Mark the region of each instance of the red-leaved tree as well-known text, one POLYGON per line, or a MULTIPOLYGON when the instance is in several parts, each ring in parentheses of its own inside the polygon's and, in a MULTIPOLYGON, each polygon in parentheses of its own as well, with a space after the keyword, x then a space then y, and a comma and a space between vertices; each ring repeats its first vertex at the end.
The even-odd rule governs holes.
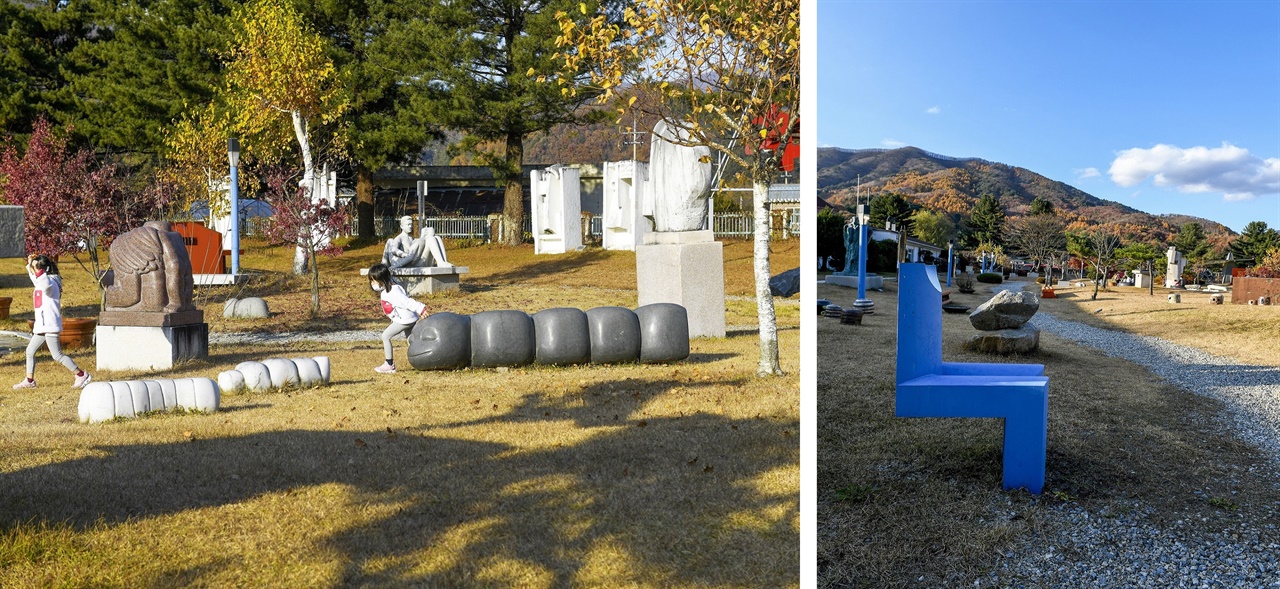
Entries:
POLYGON ((281 166, 267 169, 261 176, 267 189, 266 198, 274 213, 266 223, 265 234, 269 241, 276 244, 294 244, 303 250, 307 264, 311 269, 312 317, 320 313, 319 284, 319 268, 316 255, 335 256, 341 255, 343 248, 333 243, 332 237, 337 236, 348 223, 348 216, 345 210, 331 206, 324 201, 313 203, 306 189, 299 186, 297 174, 286 167, 281 166))
POLYGON ((92 149, 71 150, 65 134, 56 133, 48 121, 41 117, 35 123, 25 151, 21 155, 11 138, 0 154, 0 194, 6 202, 25 207, 25 246, 28 252, 56 256, 71 255, 82 268, 97 280, 103 273, 98 248, 107 248, 115 237, 151 219, 159 218, 173 194, 164 182, 151 181, 143 189, 129 189, 113 163, 98 163, 92 149))

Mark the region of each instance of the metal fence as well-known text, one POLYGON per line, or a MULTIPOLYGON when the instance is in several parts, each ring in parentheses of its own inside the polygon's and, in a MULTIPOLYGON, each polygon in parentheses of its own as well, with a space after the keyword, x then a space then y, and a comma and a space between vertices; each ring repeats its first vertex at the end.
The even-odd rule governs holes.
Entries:
MULTIPOLYGON (((444 238, 457 239, 473 239, 487 242, 490 238, 490 220, 484 216, 459 216, 457 217, 426 217, 423 222, 435 229, 437 235, 444 238)), ((753 236, 754 226, 754 218, 750 213, 736 212, 725 212, 713 214, 713 230, 717 238, 749 239, 753 236)), ((786 226, 773 228, 773 237, 785 239, 799 236, 800 230, 799 216, 794 214, 784 222, 786 226)), ((378 229, 379 237, 387 238, 400 232, 398 217, 380 217, 376 224, 378 229)), ((597 239, 603 234, 603 217, 597 214, 589 219, 589 235, 597 239)), ((525 216, 523 230, 526 235, 531 235, 532 230, 530 217, 525 216)), ((353 217, 349 233, 355 234, 355 223, 353 217)))

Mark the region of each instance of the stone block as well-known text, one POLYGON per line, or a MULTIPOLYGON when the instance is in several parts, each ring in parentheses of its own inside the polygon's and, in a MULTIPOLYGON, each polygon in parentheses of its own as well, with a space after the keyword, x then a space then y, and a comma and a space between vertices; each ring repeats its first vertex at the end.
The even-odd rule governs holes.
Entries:
POLYGON ((254 361, 248 361, 238 364, 234 369, 242 374, 245 387, 252 391, 265 391, 271 389, 271 378, 269 370, 264 364, 254 361))
POLYGON ((598 307, 587 311, 591 345, 591 363, 602 363, 633 362, 639 360, 641 348, 640 323, 636 313, 623 307, 598 307))
POLYGON ((246 388, 246 384, 244 374, 238 370, 223 371, 219 373, 217 380, 220 389, 224 391, 233 392, 246 388))
POLYGON ((639 358, 642 363, 655 363, 681 361, 688 357, 690 352, 690 343, 687 312, 682 306, 668 303, 658 303, 639 307, 635 311, 639 324, 641 345, 639 358))
POLYGON ((976 329, 987 331, 1016 328, 1026 323, 1038 311, 1039 299, 1033 292, 1021 291, 1001 290, 990 299, 980 305, 968 318, 976 329))
POLYGON ((172 369, 178 361, 208 357, 208 325, 204 323, 192 324, 162 327, 156 326, 100 325, 96 328, 96 365, 98 370, 120 370, 155 371, 172 369))
POLYGON ((533 363, 536 354, 534 325, 532 317, 520 311, 503 310, 482 312, 471 316, 471 366, 478 367, 518 366, 533 363))
POLYGON ((686 232, 699 235, 676 236, 671 234, 653 233, 646 235, 646 241, 679 241, 684 238, 711 239, 684 243, 650 243, 638 246, 636 251, 638 300, 640 306, 658 303, 671 303, 683 306, 687 310, 691 337, 723 337, 726 331, 725 324, 724 265, 722 244, 713 240, 708 231, 686 232))
POLYGON ((249 297, 242 299, 228 299, 224 304, 224 308, 223 317, 234 319, 249 319, 270 318, 270 312, 267 304, 264 299, 257 297, 249 297))
POLYGON ((537 312, 533 316, 536 343, 535 360, 538 364, 556 365, 585 364, 591 360, 591 339, 587 314, 579 309, 573 308, 553 308, 537 312))
POLYGON ((273 388, 283 388, 289 386, 296 386, 300 384, 300 379, 298 367, 290 360, 277 358, 262 360, 262 365, 266 366, 270 374, 271 384, 273 388))
POLYGON ((471 362, 471 317, 445 312, 433 314, 417 322, 408 337, 408 358, 411 365, 418 370, 446 370, 466 367, 471 362))
POLYGON ((24 238, 25 232, 24 208, 20 206, 0 205, 0 258, 25 258, 26 254, 24 238))
POLYGON ((1032 352, 1038 349, 1040 330, 1031 324, 1025 324, 1017 328, 984 331, 974 336, 965 344, 965 348, 972 351, 1000 354, 1023 354, 1032 352))

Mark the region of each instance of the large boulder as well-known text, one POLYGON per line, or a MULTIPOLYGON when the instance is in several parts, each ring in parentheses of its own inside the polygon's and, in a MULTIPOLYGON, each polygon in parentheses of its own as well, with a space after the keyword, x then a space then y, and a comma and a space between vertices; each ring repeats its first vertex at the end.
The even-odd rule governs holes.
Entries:
POLYGON ((230 298, 224 304, 224 318, 233 319, 246 319, 269 318, 270 314, 268 306, 264 299, 257 297, 249 297, 242 299, 230 298))
POLYGON ((972 324, 977 330, 988 331, 1018 328, 1026 323, 1038 311, 1039 299, 1034 293, 1027 291, 1018 291, 1003 290, 998 292, 989 300, 981 304, 969 317, 972 324))
POLYGON ((796 268, 779 274, 771 278, 769 282, 770 289, 773 296, 788 297, 792 296, 800 291, 800 269, 796 268))
POLYGON ((965 348, 972 351, 997 354, 1025 354, 1038 350, 1040 330, 1033 325, 1025 324, 1016 328, 984 331, 974 336, 965 344, 965 348))

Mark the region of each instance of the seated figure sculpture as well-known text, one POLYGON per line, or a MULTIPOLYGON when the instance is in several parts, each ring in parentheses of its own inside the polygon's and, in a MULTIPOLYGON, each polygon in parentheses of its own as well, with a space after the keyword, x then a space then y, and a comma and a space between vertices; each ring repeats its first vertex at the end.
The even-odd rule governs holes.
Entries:
POLYGON ((181 234, 171 230, 169 223, 162 221, 152 221, 117 237, 108 249, 112 268, 103 276, 105 308, 109 311, 132 311, 174 313, 195 310, 192 298, 194 284, 191 265, 181 234))
POLYGON ((426 267, 454 267, 447 260, 442 239, 435 235, 434 229, 430 227, 423 227, 420 238, 414 239, 411 234, 413 221, 411 216, 405 216, 400 219, 402 232, 388 241, 384 249, 383 262, 392 269, 426 267))

